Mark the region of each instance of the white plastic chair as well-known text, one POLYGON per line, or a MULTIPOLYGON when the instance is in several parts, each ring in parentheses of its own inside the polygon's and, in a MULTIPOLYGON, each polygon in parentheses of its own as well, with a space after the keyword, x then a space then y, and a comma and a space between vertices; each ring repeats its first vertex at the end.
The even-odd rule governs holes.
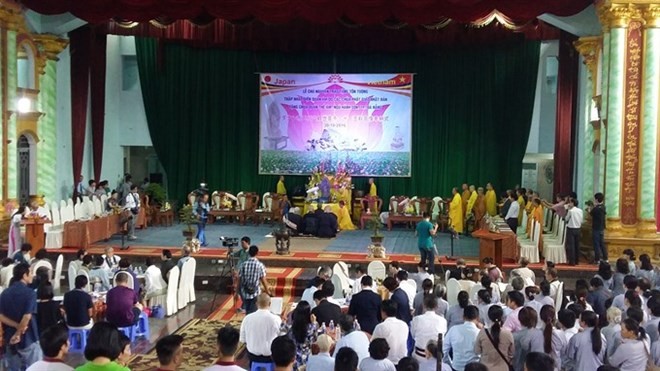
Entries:
POLYGON ((59 290, 60 288, 61 281, 61 277, 63 266, 63 254, 60 254, 57 259, 56 262, 56 266, 55 271, 53 277, 53 289, 55 290, 59 290))
MULTIPOLYGON (((194 297, 194 293, 191 295, 190 291, 194 291, 193 285, 194 281, 194 271, 196 264, 194 258, 189 258, 183 265, 181 271, 177 295, 177 299, 178 309, 184 308, 191 300, 191 296, 194 297)), ((168 281, 171 282, 171 277, 168 281)))
POLYGON ((119 271, 114 275, 113 280, 113 286, 117 286, 116 278, 119 273, 122 273, 128 276, 128 287, 132 289, 134 289, 134 282, 133 277, 130 273, 123 271, 119 271))
MULTIPOLYGON (((187 267, 189 271, 188 274, 189 279, 187 284, 187 288, 188 302, 196 302, 196 295, 194 285, 194 280, 196 273, 196 262, 195 258, 192 258, 187 261, 187 267)), ((184 264, 184 269, 186 266, 184 264)))
POLYGON ((168 287, 167 291, 166 306, 166 313, 168 317, 176 313, 179 309, 177 305, 178 288, 179 276, 180 274, 178 266, 174 266, 169 272, 168 287))
POLYGON ((532 227, 533 237, 531 242, 529 243, 524 242, 520 244, 520 253, 521 257, 527 257, 531 263, 539 263, 539 243, 541 231, 541 225, 535 220, 532 227))
POLYGON ((269 192, 265 192, 262 197, 262 208, 264 212, 270 212, 271 210, 272 204, 272 200, 271 193, 269 192))
POLYGON ((245 194, 243 191, 241 191, 235 196, 238 198, 238 202, 239 210, 245 210, 245 203, 246 199, 245 194))
POLYGON ((44 267, 48 268, 49 272, 49 276, 52 275, 53 271, 53 268, 51 263, 47 261, 41 260, 32 266, 31 270, 33 275, 36 274, 37 270, 42 267, 44 267))
POLYGON ((346 263, 340 261, 333 266, 333 276, 338 276, 341 281, 341 287, 345 296, 352 291, 352 281, 349 277, 349 273, 348 267, 346 263))
MULTIPOLYGON (((149 306, 153 306, 160 305, 165 309, 167 304, 167 293, 165 293, 160 295, 154 296, 149 299, 149 306)), ((145 289, 152 286, 151 276, 145 274, 144 279, 145 277, 145 289)), ((158 278, 162 287, 167 289, 167 284, 162 277, 162 275, 159 275, 158 278)))
POLYGON ((368 275, 372 277, 372 279, 377 280, 384 280, 386 277, 386 268, 383 262, 381 261, 374 261, 370 262, 367 268, 368 275))
POLYGON ((63 235, 63 224, 61 221, 60 212, 57 207, 57 203, 53 203, 53 207, 50 211, 52 224, 50 228, 46 231, 45 248, 48 249, 56 249, 62 247, 63 235))
POLYGON ((100 199, 95 197, 92 202, 93 208, 93 214, 99 216, 101 216, 102 215, 104 210, 100 199))
POLYGON ((458 281, 461 291, 465 291, 469 293, 470 293, 472 289, 476 284, 475 282, 467 280, 459 280, 461 281, 458 281))
POLYGON ((431 220, 433 221, 437 220, 442 211, 440 202, 442 201, 442 198, 438 196, 434 197, 433 197, 432 201, 431 220))
POLYGON ((447 301, 449 306, 453 305, 458 304, 457 298, 458 294, 461 290, 461 286, 458 281, 454 278, 450 278, 446 283, 447 293, 447 301))
POLYGON ((565 247, 566 241, 566 229, 562 220, 559 231, 560 241, 544 241, 544 254, 546 259, 555 263, 567 263, 567 259, 565 247))
POLYGON ((345 298, 341 279, 339 276, 335 275, 331 276, 331 281, 334 286, 334 292, 332 297, 338 299, 342 298, 341 299, 345 298))

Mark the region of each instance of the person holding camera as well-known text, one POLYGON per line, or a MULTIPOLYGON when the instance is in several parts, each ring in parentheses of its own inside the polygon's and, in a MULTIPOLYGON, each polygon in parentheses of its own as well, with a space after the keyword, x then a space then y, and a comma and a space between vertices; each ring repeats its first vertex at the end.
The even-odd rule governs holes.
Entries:
POLYGON ((261 292, 261 285, 263 285, 264 289, 268 295, 272 296, 271 291, 267 284, 266 277, 266 268, 256 257, 259 250, 257 246, 251 245, 248 250, 249 258, 240 266, 238 275, 239 281, 239 290, 244 303, 244 307, 246 314, 254 313, 257 310, 256 299, 261 292))
POLYGON ((208 215, 210 211, 210 206, 208 202, 209 197, 208 193, 203 193, 198 196, 192 211, 194 216, 198 219, 197 227, 197 234, 196 238, 200 241, 201 246, 204 247, 208 246, 205 235, 205 229, 208 218, 208 215))
POLYGON ((124 203, 124 210, 129 210, 131 214, 127 221, 128 225, 128 240, 136 240, 137 238, 135 235, 135 224, 137 217, 139 213, 140 203, 140 196, 137 191, 138 186, 132 183, 130 187, 130 192, 125 196, 124 203))

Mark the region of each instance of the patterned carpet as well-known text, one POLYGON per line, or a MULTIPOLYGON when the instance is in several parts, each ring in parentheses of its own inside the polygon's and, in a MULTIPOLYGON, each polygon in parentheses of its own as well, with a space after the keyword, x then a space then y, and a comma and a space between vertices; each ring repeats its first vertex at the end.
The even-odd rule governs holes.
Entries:
MULTIPOLYGON (((183 371, 198 371, 213 364, 217 358, 216 356, 218 352, 216 343, 217 333, 219 329, 228 324, 240 329, 240 321, 219 321, 203 319, 193 319, 177 330, 175 334, 182 335, 185 339, 183 344, 184 350, 184 361, 178 370, 183 371)), ((129 363, 129 368, 133 371, 143 371, 154 370, 158 363, 155 348, 144 354, 136 355, 129 363)), ((237 355, 240 355, 244 349, 242 344, 237 351, 237 355)))

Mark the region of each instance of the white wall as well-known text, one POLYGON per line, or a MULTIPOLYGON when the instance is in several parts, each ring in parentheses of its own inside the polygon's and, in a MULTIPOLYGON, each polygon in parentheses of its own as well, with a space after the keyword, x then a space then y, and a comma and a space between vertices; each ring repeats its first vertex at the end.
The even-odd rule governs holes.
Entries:
POLYGON ((535 153, 554 153, 554 146, 556 115, 556 74, 553 81, 548 78, 548 58, 558 57, 559 45, 557 40, 541 43, 534 107, 529 137, 526 152, 530 154, 535 153))

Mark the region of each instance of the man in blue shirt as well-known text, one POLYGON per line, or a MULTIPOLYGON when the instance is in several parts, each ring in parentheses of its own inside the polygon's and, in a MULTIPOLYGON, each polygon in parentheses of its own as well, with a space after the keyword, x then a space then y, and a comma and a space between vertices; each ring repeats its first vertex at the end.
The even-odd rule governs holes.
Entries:
POLYGON ((197 200, 193 206, 193 215, 198 219, 197 228, 198 226, 197 234, 196 238, 200 241, 201 246, 204 247, 208 246, 205 235, 205 229, 210 209, 208 202, 209 195, 206 193, 200 195, 197 200))
POLYGON ((10 371, 23 370, 43 358, 43 354, 38 342, 38 333, 35 314, 37 307, 35 291, 29 288, 33 278, 29 264, 22 263, 16 265, 13 269, 12 283, 0 296, 0 321, 2 325, 4 342, 6 346, 5 359, 10 371))
POLYGON ((416 227, 416 234, 418 238, 418 248, 420 252, 422 263, 426 262, 428 267, 428 274, 434 274, 434 266, 435 250, 432 236, 435 236, 438 227, 438 223, 432 224, 430 222, 430 217, 428 212, 423 212, 422 216, 423 220, 418 223, 416 227))

